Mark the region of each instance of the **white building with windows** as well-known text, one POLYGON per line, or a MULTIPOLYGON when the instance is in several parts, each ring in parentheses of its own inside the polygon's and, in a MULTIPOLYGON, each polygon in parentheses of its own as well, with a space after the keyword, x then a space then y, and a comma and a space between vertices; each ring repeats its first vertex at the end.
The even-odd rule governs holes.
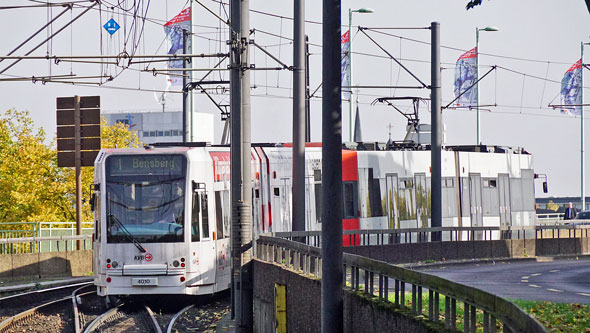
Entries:
MULTIPOLYGON (((134 112, 103 113, 109 126, 118 123, 123 123, 129 126, 131 130, 137 131, 140 141, 145 144, 149 144, 157 142, 182 142, 183 137, 182 132, 182 111, 152 112, 147 112, 138 111, 134 112)), ((189 135, 189 141, 197 142, 201 141, 214 143, 213 114, 193 112, 193 134, 191 140, 189 135)), ((190 134, 190 123, 189 125, 189 132, 190 134)))

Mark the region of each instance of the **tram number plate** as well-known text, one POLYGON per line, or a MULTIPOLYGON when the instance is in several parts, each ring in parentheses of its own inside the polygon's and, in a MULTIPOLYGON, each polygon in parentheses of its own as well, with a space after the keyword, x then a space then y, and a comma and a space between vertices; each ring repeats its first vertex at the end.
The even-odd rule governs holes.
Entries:
POLYGON ((135 286, 157 286, 158 284, 158 278, 133 278, 132 281, 132 285, 135 286))

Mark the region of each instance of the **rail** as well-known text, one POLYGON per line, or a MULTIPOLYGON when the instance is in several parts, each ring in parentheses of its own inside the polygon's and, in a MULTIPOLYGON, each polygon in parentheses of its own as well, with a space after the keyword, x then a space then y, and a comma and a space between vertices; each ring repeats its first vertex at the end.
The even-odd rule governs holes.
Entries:
POLYGON ((39 253, 44 243, 51 242, 55 243, 55 251, 72 251, 76 250, 75 241, 80 240, 82 244, 82 249, 88 250, 92 248, 92 235, 75 235, 73 236, 63 236, 41 237, 32 237, 10 238, 0 239, 0 254, 34 253, 39 253))
MULTIPOLYGON (((447 227, 425 228, 383 229, 343 230, 343 239, 348 241, 350 246, 384 245, 406 243, 414 243, 429 242, 433 232, 441 233, 443 241, 460 241, 514 239, 533 239, 590 237, 590 220, 577 220, 571 224, 525 226, 501 227, 447 227)), ((319 247, 321 243, 321 231, 299 231, 297 232, 277 232, 264 234, 268 236, 296 240, 302 240, 305 244, 319 247)))
MULTIPOLYGON (((545 327, 514 304, 502 298, 484 291, 421 272, 411 270, 383 262, 355 255, 343 253, 343 278, 346 288, 357 292, 362 291, 367 294, 377 297, 379 301, 392 303, 398 306, 405 306, 406 286, 411 287, 411 312, 419 316, 425 313, 425 308, 422 303, 422 294, 425 289, 429 292, 428 319, 435 322, 440 322, 440 294, 445 297, 444 327, 453 330, 457 330, 457 301, 464 303, 464 332, 476 332, 476 312, 483 312, 483 332, 496 332, 496 321, 502 322, 506 331, 521 332, 546 332, 545 327), (389 297, 391 281, 393 285, 393 302, 389 297), (359 283, 362 276, 365 283, 359 283)), ((257 242, 256 254, 258 259, 276 264, 320 279, 322 262, 320 248, 286 239, 261 235, 257 242)))
MULTIPOLYGON (((0 239, 24 238, 33 237, 76 236, 76 222, 2 222, 0 225, 0 239)), ((0 254, 5 253, 24 253, 47 252, 53 252, 57 246, 55 241, 42 242, 38 249, 29 247, 29 244, 21 244, 17 246, 11 246, 9 250, 7 245, 0 245, 0 254)), ((91 235, 94 231, 94 222, 82 222, 82 235, 91 235)))

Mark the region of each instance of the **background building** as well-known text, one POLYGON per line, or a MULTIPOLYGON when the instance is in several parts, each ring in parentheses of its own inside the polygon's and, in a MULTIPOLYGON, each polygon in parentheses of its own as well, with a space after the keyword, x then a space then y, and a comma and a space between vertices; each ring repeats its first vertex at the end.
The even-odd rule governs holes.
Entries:
MULTIPOLYGON (((182 142, 182 111, 168 111, 164 112, 146 111, 137 111, 133 112, 123 112, 103 113, 109 126, 118 123, 129 125, 130 129, 137 131, 140 140, 145 144, 149 144, 157 142, 182 142)), ((214 143, 213 115, 211 114, 194 112, 193 135, 191 142, 205 142, 214 143)))

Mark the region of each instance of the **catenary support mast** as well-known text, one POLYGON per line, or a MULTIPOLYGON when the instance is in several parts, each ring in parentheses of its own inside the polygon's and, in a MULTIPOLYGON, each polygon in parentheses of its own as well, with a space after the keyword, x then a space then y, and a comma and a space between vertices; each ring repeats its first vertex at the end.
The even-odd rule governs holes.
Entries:
POLYGON ((323 33, 322 72, 323 94, 322 105, 322 212, 321 254, 322 262, 321 303, 321 326, 322 332, 343 332, 343 291, 342 266, 343 262, 342 249, 342 153, 341 146, 342 142, 341 73, 340 65, 341 49, 340 37, 341 33, 341 9, 340 0, 323 0, 323 33))

